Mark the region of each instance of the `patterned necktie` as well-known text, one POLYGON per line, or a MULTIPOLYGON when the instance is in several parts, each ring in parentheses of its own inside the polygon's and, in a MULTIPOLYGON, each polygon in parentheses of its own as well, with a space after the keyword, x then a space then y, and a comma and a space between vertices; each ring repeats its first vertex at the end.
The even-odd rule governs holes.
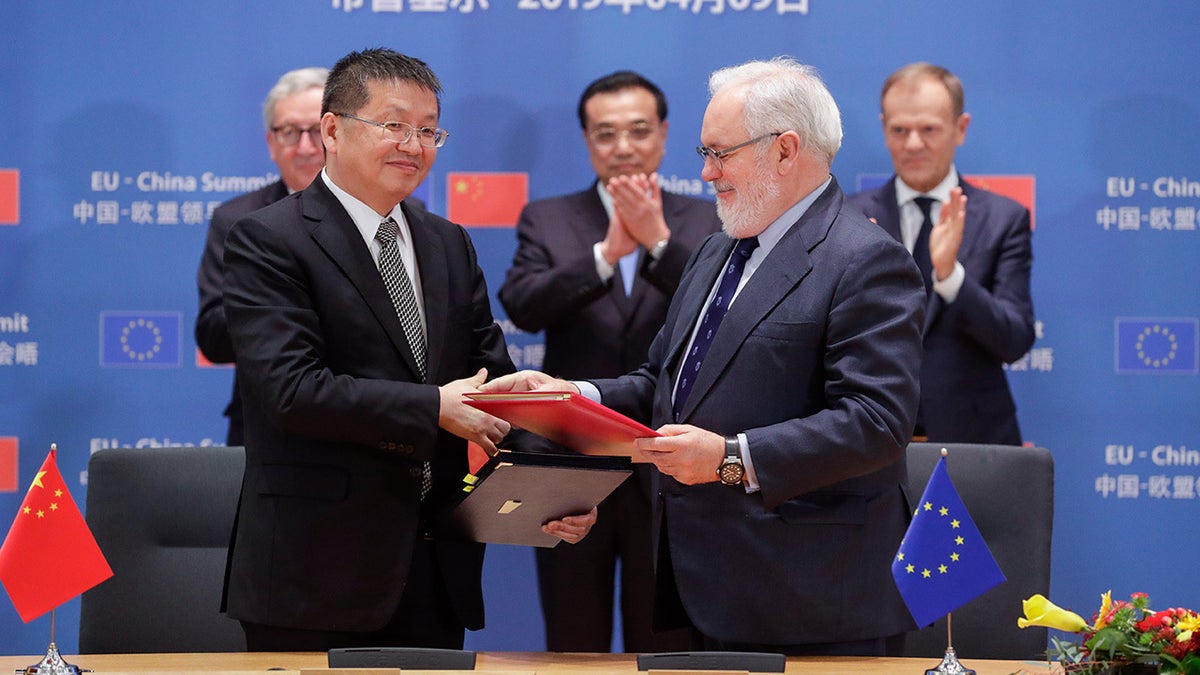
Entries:
POLYGON ((931 292, 932 285, 932 266, 930 254, 930 233, 932 228, 931 205, 938 200, 925 196, 918 196, 913 200, 920 210, 923 216, 923 222, 913 249, 913 256, 922 274, 927 295, 931 292))
POLYGON ((381 222, 375 238, 380 244, 379 270, 400 320, 407 340, 412 350, 422 381, 426 375, 426 344, 422 329, 413 286, 396 244, 398 226, 394 218, 388 217, 381 222))
MULTIPOLYGON (((426 378, 426 345, 420 322, 420 318, 413 286, 396 244, 398 225, 393 218, 387 217, 380 223, 375 239, 380 243, 379 270, 395 309, 400 319, 404 332, 417 364, 421 381, 426 378)), ((424 499, 432 487, 431 465, 429 461, 424 461, 421 468, 421 498, 424 499)))
POLYGON ((724 317, 735 294, 747 260, 758 245, 757 236, 739 240, 735 246, 719 283, 717 291, 702 318, 691 348, 684 361, 677 383, 673 411, 675 421, 679 420, 680 414, 702 365, 703 360, 724 317))

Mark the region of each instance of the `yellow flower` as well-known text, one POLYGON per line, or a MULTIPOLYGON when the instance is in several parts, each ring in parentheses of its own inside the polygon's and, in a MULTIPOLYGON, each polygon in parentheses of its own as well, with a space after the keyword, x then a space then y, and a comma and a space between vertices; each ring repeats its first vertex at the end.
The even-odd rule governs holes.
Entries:
POLYGON ((1192 637, 1194 631, 1200 630, 1200 614, 1194 613, 1190 613, 1177 621, 1176 627, 1180 632, 1177 636, 1177 641, 1182 642, 1188 642, 1192 637))
POLYGON ((1102 602, 1097 616, 1095 628, 1097 631, 1106 626, 1108 622, 1108 615, 1112 607, 1111 589, 1101 595, 1102 602))
POLYGON ((1088 624, 1076 613, 1059 608, 1042 595, 1036 594, 1023 601, 1023 609, 1025 616, 1017 619, 1018 627, 1037 626, 1072 632, 1079 632, 1089 628, 1088 624))

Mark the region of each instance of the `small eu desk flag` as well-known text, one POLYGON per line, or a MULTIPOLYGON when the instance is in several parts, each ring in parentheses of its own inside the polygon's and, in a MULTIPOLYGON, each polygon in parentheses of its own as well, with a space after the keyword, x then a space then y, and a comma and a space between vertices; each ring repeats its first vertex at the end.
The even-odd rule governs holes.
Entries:
POLYGON ((1005 580, 1004 576, 960 498, 947 472, 945 450, 939 460, 924 491, 892 566, 892 572, 900 592, 919 627, 927 626, 1005 580))
POLYGON ((69 492, 56 464, 56 451, 54 446, 34 478, 0 550, 0 581, 7 591, 21 619, 27 623, 64 603, 112 576, 112 571, 69 492))

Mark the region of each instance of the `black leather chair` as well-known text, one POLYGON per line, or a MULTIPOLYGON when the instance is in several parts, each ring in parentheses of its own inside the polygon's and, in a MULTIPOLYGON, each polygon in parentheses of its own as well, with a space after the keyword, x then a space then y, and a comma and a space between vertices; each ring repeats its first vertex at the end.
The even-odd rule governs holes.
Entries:
MULTIPOLYGON (((1023 614, 1021 601, 1037 592, 1049 596, 1054 496, 1054 464, 1048 449, 1011 446, 962 444, 914 443, 908 447, 907 462, 912 499, 919 499, 944 447, 948 450, 947 470, 957 490, 1007 580, 951 613, 953 646, 960 659, 1044 659, 1047 646, 1046 628, 1017 628, 1016 619, 1023 614)), ((907 635, 905 656, 942 658, 947 648, 947 623, 944 617, 931 626, 907 635)))
POLYGON ((172 447, 164 448, 115 448, 96 451, 89 460, 86 519, 115 575, 82 595, 79 644, 80 653, 245 652, 244 635, 239 624, 219 612, 228 544, 244 468, 244 453, 241 447, 172 447))

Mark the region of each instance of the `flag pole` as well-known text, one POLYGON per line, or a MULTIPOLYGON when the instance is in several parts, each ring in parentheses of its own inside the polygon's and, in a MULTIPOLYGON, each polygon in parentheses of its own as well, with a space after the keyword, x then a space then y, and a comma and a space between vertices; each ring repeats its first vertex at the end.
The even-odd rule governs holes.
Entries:
MULTIPOLYGON (((20 669, 14 672, 26 675, 79 675, 85 672, 93 672, 89 669, 82 669, 63 660, 56 643, 56 607, 50 607, 50 641, 45 655, 39 663, 20 669)), ((56 444, 52 443, 47 463, 55 457, 57 450, 56 444)), ((54 474, 57 474, 57 469, 55 464, 54 474)), ((41 478, 42 474, 37 477, 41 478)))
POLYGON ((947 624, 947 646, 946 651, 941 662, 936 668, 925 671, 925 675, 976 675, 976 671, 965 667, 960 662, 952 645, 952 615, 948 612, 946 616, 947 624))
MULTIPOLYGON (((936 668, 925 671, 925 675, 976 675, 976 671, 965 667, 959 660, 953 647, 952 634, 952 613, 946 613, 947 647, 942 661, 936 668)), ((946 458, 948 454, 947 448, 942 448, 940 453, 942 458, 946 458)))
POLYGON ((55 642, 56 609, 50 609, 50 642, 45 655, 39 663, 17 670, 16 673, 27 675, 79 675, 82 673, 93 672, 89 669, 82 669, 74 665, 66 663, 63 659, 55 642))

